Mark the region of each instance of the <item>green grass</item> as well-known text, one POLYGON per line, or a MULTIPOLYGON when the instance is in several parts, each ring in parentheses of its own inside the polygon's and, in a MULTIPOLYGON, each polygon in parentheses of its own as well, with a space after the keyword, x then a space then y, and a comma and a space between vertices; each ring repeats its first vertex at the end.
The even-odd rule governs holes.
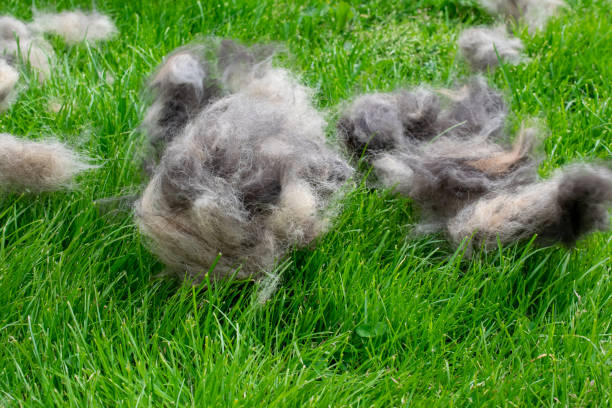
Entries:
MULTIPOLYGON (((304 6, 293 2, 264 0, 188 1, 109 0, 96 3, 115 18, 122 35, 98 47, 68 46, 53 38, 59 65, 50 82, 40 87, 27 68, 23 68, 19 100, 0 119, 0 130, 35 139, 55 135, 97 159, 102 168, 84 175, 75 191, 34 196, 11 195, 0 198, 0 406, 383 406, 610 406, 612 385, 612 236, 600 233, 583 240, 573 252, 558 247, 539 249, 529 243, 464 257, 436 236, 413 238, 409 232, 416 219, 409 201, 362 186, 349 194, 335 228, 312 250, 299 250, 289 255, 282 287, 263 308, 256 305, 257 287, 247 283, 229 283, 204 290, 154 278, 164 267, 150 254, 129 218, 102 219, 91 203, 96 199, 140 190, 139 155, 144 137, 136 131, 146 106, 140 93, 148 75, 166 52, 201 35, 226 36, 249 42, 280 41, 290 52, 278 59, 316 90, 317 103, 334 117, 338 105, 362 92, 426 82, 447 87, 469 74, 466 65, 456 57, 455 41, 461 28, 493 21, 468 0, 435 0, 312 2, 304 6), (49 113, 46 106, 55 99, 65 104, 59 113, 49 113)), ((507 93, 517 128, 521 120, 538 117, 551 131, 543 146, 548 156, 540 168, 543 176, 574 160, 610 159, 612 146, 612 4, 606 0, 575 0, 569 10, 532 39, 524 29, 516 33, 525 41, 531 62, 488 75, 492 83, 507 93)), ((0 11, 28 20, 32 1, 3 0, 0 11)), ((39 9, 76 7, 80 1, 35 2, 39 9)))

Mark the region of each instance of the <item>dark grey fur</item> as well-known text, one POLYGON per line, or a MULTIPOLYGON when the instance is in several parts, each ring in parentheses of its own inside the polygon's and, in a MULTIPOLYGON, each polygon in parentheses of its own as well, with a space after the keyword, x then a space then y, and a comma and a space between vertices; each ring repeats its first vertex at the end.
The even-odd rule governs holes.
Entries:
POLYGON ((452 241, 458 244, 466 237, 473 237, 472 243, 493 247, 499 238, 505 244, 539 235, 543 243, 560 242, 572 244, 580 237, 592 231, 605 229, 607 225, 607 210, 611 201, 612 183, 609 171, 595 167, 573 167, 550 180, 540 181, 537 175, 537 161, 532 152, 538 133, 537 129, 523 129, 515 139, 512 149, 506 147, 509 136, 506 131, 507 108, 500 94, 487 86, 482 78, 476 76, 463 89, 431 91, 421 88, 390 93, 365 95, 359 98, 347 109, 338 122, 339 137, 356 156, 364 155, 382 184, 415 201, 425 215, 421 230, 445 229, 452 241))

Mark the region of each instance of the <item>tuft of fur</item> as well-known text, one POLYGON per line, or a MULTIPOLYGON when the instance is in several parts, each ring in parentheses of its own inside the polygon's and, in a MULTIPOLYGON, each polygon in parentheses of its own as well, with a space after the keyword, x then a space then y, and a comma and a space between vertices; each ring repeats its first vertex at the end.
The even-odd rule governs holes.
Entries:
POLYGON ((483 27, 466 29, 459 35, 458 44, 461 54, 469 63, 473 69, 483 71, 489 68, 495 68, 499 65, 501 61, 515 66, 525 60, 522 54, 524 47, 520 39, 509 36, 504 25, 492 28, 483 27))
POLYGON ((57 190, 70 187, 73 177, 80 172, 94 167, 85 162, 81 156, 70 149, 63 144, 56 141, 43 141, 37 142, 22 140, 8 134, 0 134, 0 189, 7 191, 30 191, 37 192, 57 190))
POLYGON ((489 249, 495 247, 498 238, 503 245, 529 238, 536 233, 545 244, 560 242, 571 245, 582 236, 596 230, 605 230, 608 225, 607 209, 612 203, 612 172, 602 168, 583 166, 572 166, 549 180, 542 181, 538 177, 533 148, 539 133, 536 128, 523 128, 515 138, 512 147, 505 147, 507 109, 500 94, 488 87, 481 77, 476 77, 464 87, 454 90, 445 89, 435 92, 420 88, 384 94, 365 95, 357 99, 342 116, 338 124, 340 139, 357 155, 363 154, 383 186, 393 188, 399 193, 414 200, 426 216, 420 227, 422 231, 444 230, 452 242, 458 245, 466 238, 472 237, 471 244, 489 249))
POLYGON ((0 112, 4 111, 9 107, 12 102, 14 95, 14 89, 18 79, 19 75, 17 71, 3 59, 0 57, 0 112))
POLYGON ((574 165, 560 172, 551 179, 522 186, 514 190, 495 192, 465 208, 448 222, 448 232, 453 242, 459 244, 466 238, 471 238, 471 247, 484 246, 486 250, 495 248, 499 242, 503 245, 532 238, 536 234, 541 242, 548 243, 561 242, 569 246, 574 245, 577 240, 588 233, 599 230, 604 231, 609 228, 609 218, 608 209, 612 204, 612 172, 604 168, 574 165))
POLYGON ((530 33, 544 28, 549 19, 558 13, 560 9, 566 7, 566 3, 562 0, 478 0, 479 3, 492 15, 515 19, 516 21, 524 20, 529 28, 530 33))
POLYGON ((20 55, 24 63, 28 63, 38 72, 40 81, 42 81, 50 77, 51 67, 50 61, 54 59, 55 55, 53 50, 47 41, 31 32, 27 25, 21 21, 10 16, 0 16, 0 55, 10 60, 16 59, 20 55))
POLYGON ((166 145, 158 165, 154 166, 151 180, 136 205, 135 214, 142 233, 150 239, 153 250, 174 274, 198 282, 209 272, 214 279, 231 277, 237 267, 236 278, 262 279, 291 246, 307 246, 325 231, 334 208, 333 204, 353 170, 325 141, 325 119, 312 105, 310 90, 301 84, 286 70, 273 67, 258 57, 258 48, 248 48, 225 40, 216 50, 215 71, 197 47, 183 48, 170 55, 158 70, 152 82, 158 96, 146 116, 145 125, 154 141, 161 140, 166 145), (221 90, 228 90, 229 94, 221 97, 221 90))
POLYGON ((160 159, 168 143, 181 133, 188 122, 215 98, 221 96, 221 87, 219 82, 212 74, 208 63, 205 58, 206 47, 202 46, 186 46, 178 49, 166 57, 164 63, 159 67, 149 83, 149 91, 155 95, 154 102, 147 112, 143 122, 143 126, 147 134, 150 146, 144 166, 147 174, 151 175, 160 159))
POLYGON ((536 162, 530 153, 538 134, 535 129, 524 129, 511 148, 499 143, 509 139, 505 132, 507 109, 500 94, 489 88, 483 78, 477 76, 469 84, 458 90, 441 90, 435 92, 420 88, 384 94, 365 95, 356 100, 339 121, 339 138, 358 155, 364 153, 382 184, 387 187, 394 187, 398 193, 414 199, 420 206, 429 220, 452 216, 465 205, 493 191, 510 186, 523 184, 533 180, 536 162))
POLYGON ((92 42, 106 40, 110 39, 118 33, 117 29, 113 21, 108 16, 95 11, 87 13, 80 10, 66 11, 58 13, 46 13, 35 15, 30 27, 34 32, 43 33, 51 33, 60 36, 67 44, 75 44, 82 41, 88 41, 92 42))

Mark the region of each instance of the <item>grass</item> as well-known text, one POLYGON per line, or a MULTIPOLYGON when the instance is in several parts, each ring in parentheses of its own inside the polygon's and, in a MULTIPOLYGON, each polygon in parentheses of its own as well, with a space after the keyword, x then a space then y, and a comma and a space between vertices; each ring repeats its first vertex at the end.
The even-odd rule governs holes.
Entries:
MULTIPOLYGON (((97 5, 115 18, 122 35, 98 47, 68 46, 52 37, 58 57, 58 69, 47 84, 40 86, 27 68, 21 68, 23 90, 12 109, 0 117, 0 130, 35 139, 54 135, 98 159, 103 167, 82 177, 76 191, 41 195, 6 195, 0 199, 0 406, 467 406, 611 406, 612 383, 612 235, 595 233, 571 251, 560 247, 538 248, 528 243, 466 257, 435 236, 415 238, 409 234, 416 218, 410 202, 387 193, 360 187, 348 195, 335 227, 314 249, 292 252, 284 266, 284 285, 263 308, 256 305, 257 287, 247 283, 228 283, 209 289, 183 287, 172 281, 153 279, 164 267, 149 253, 129 218, 101 219, 92 205, 92 200, 140 190, 138 155, 144 139, 137 129, 147 103, 141 99, 142 84, 165 53, 201 35, 227 36, 249 42, 280 41, 291 52, 278 60, 317 90, 317 103, 334 117, 337 105, 359 93, 425 82, 449 86, 469 74, 466 64, 456 57, 455 41, 461 28, 493 22, 468 0, 435 0, 312 2, 226 0, 222 2, 177 0, 170 2, 107 0, 97 5), (59 113, 48 112, 47 105, 56 99, 65 105, 59 113)), ((529 117, 539 118, 551 131, 543 146, 548 158, 541 166, 543 176, 571 160, 611 159, 612 4, 605 0, 573 0, 568 11, 535 36, 518 29, 532 61, 487 75, 492 83, 507 93, 515 126, 529 117)), ((4 0, 0 12, 30 19, 32 2, 4 0)), ((35 2, 39 9, 91 8, 88 1, 35 2)))

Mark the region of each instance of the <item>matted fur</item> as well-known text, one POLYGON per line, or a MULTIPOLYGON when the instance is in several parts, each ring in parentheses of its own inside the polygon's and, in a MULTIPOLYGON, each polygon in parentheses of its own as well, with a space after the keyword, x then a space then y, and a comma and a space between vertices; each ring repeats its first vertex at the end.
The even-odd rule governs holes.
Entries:
POLYGON ((11 59, 15 59, 20 55, 23 62, 28 64, 38 72, 41 81, 49 78, 51 71, 51 66, 50 62, 55 58, 55 54, 51 46, 41 37, 31 32, 27 25, 21 21, 10 16, 0 16, 0 56, 11 59))
POLYGON ((424 219, 419 227, 421 231, 444 230, 455 244, 474 234, 473 242, 489 248, 499 235, 504 244, 541 234, 545 242, 560 241, 569 244, 588 232, 605 228, 610 197, 610 172, 593 168, 573 168, 549 181, 539 181, 536 170, 537 161, 532 152, 539 133, 536 128, 522 128, 511 147, 504 147, 509 136, 505 133, 507 109, 500 94, 488 87, 482 78, 476 77, 463 89, 430 91, 424 88, 390 93, 365 95, 357 99, 342 116, 338 124, 339 136, 356 155, 364 154, 383 186, 393 188, 400 194, 413 199, 423 211, 424 219))
POLYGON ((225 40, 218 48, 216 64, 207 61, 199 47, 182 48, 168 57, 151 82, 158 96, 146 117, 146 125, 155 146, 167 145, 160 162, 154 169, 152 178, 136 206, 136 218, 142 232, 150 239, 153 250, 175 275, 199 282, 211 268, 212 278, 228 278, 237 268, 236 277, 258 279, 266 275, 290 247, 308 245, 326 230, 330 216, 334 211, 333 204, 353 170, 337 152, 326 145, 324 130, 326 123, 322 115, 312 106, 310 90, 299 83, 287 70, 271 67, 267 60, 261 61, 253 50, 225 40), (229 90, 230 94, 220 97, 221 90, 229 90))
POLYGON ((465 29, 460 35, 458 41, 458 46, 461 54, 469 63, 473 69, 482 71, 488 68, 496 68, 501 62, 513 65, 517 65, 526 59, 522 54, 524 47, 522 42, 519 38, 511 37, 507 32, 505 26, 498 26, 493 28, 482 27, 465 29))
POLYGON ((465 208, 455 217, 449 221, 448 231, 452 241, 459 245, 465 238, 470 239, 470 247, 481 247, 492 249, 498 246, 498 240, 503 245, 531 238, 537 234, 539 240, 545 243, 561 242, 567 245, 573 245, 580 237, 597 230, 606 231, 609 227, 609 218, 608 209, 612 204, 612 174, 607 168, 573 165, 557 174, 551 179, 523 186, 513 190, 497 192, 480 200, 465 208))
POLYGON ((505 132, 507 109, 500 94, 489 88, 483 78, 477 77, 462 89, 432 91, 422 87, 385 94, 364 95, 356 100, 339 121, 339 138, 359 156, 363 151, 381 182, 385 187, 394 187, 399 193, 415 200, 422 208, 427 218, 434 222, 440 217, 452 216, 463 206, 493 191, 513 185, 518 185, 534 180, 536 162, 530 154, 537 135, 536 129, 524 129, 516 139, 513 147, 506 147, 499 142, 506 142, 509 137, 505 132))
POLYGON ((565 7, 566 3, 561 0, 477 0, 490 14, 497 16, 502 16, 508 18, 512 18, 516 20, 524 20, 531 32, 542 29, 551 17, 557 14, 559 10, 565 7))
POLYGON ((14 89, 16 84, 19 77, 19 73, 10 65, 2 58, 0 58, 0 112, 4 111, 9 107, 12 102, 14 95, 14 89))
POLYGON ((73 177, 80 172, 95 167, 86 163, 83 157, 59 142, 50 140, 37 142, 19 139, 9 134, 0 134, 0 189, 11 191, 29 191, 36 192, 56 190, 71 187, 73 177))
POLYGON ((95 11, 91 12, 85 12, 81 10, 74 10, 72 11, 63 11, 59 13, 47 13, 35 14, 33 21, 29 26, 33 31, 43 33, 50 33, 55 34, 63 38, 66 43, 73 44, 83 41, 97 41, 108 40, 118 33, 117 29, 113 21, 108 16, 95 11))

